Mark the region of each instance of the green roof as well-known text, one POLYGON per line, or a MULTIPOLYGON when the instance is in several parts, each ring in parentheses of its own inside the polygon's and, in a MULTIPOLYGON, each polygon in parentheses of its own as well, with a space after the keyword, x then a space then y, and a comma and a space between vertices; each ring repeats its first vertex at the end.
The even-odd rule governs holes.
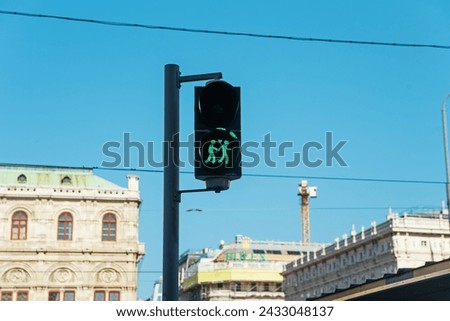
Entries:
POLYGON ((0 164, 0 185, 17 185, 40 186, 85 188, 116 189, 123 189, 123 188, 94 174, 92 168, 78 167, 67 167, 51 166, 29 165, 6 164, 0 164))

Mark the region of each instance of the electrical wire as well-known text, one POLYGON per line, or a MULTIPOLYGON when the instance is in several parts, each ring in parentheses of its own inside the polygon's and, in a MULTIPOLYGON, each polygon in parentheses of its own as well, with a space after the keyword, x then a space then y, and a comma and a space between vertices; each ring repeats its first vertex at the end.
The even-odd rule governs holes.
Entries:
MULTIPOLYGON (((338 206, 325 207, 315 206, 311 206, 310 209, 320 211, 318 210, 337 211, 351 211, 356 210, 360 211, 373 210, 387 210, 391 209, 397 212, 418 211, 416 210, 425 211, 438 211, 442 209, 435 206, 411 206, 406 206, 338 206)), ((190 209, 184 210, 184 212, 189 213, 194 213, 200 215, 206 213, 208 214, 212 212, 243 212, 250 213, 255 212, 259 213, 266 212, 292 212, 292 208, 284 208, 280 207, 276 208, 269 208, 265 207, 257 208, 222 208, 212 208, 190 209), (204 212, 201 214, 198 213, 204 212)), ((162 213, 164 209, 160 208, 161 209, 140 209, 140 212, 155 212, 162 213)))
MULTIPOLYGON (((388 210, 389 208, 394 209, 405 209, 410 210, 414 209, 427 210, 437 210, 441 208, 430 206, 426 207, 420 206, 374 206, 370 207, 364 206, 342 206, 322 207, 310 206, 310 210, 388 210)), ((226 212, 263 212, 286 211, 292 211, 292 208, 270 208, 264 207, 262 208, 202 208, 201 211, 206 212, 215 211, 226 212)), ((157 211, 162 212, 162 208, 157 211)), ((140 211, 146 211, 145 209, 140 211)))
MULTIPOLYGON (((213 34, 217 34, 231 36, 243 36, 274 39, 279 39, 301 41, 309 41, 350 44, 407 47, 421 47, 443 49, 450 49, 450 46, 446 45, 421 44, 407 43, 393 43, 373 41, 365 41, 301 37, 278 35, 258 34, 254 33, 222 31, 172 27, 120 22, 108 21, 62 16, 42 14, 19 12, 0 10, 0 14, 21 16, 39 18, 45 18, 88 23, 124 27, 132 27, 183 32, 189 32, 213 34)), ((249 174, 242 174, 247 177, 272 178, 287 178, 304 179, 327 180, 351 181, 370 182, 395 183, 428 184, 446 184, 446 182, 440 181, 414 180, 389 179, 371 178, 339 177, 292 175, 260 174, 249 174)), ((163 173, 163 170, 142 169, 128 168, 117 168, 93 167, 93 169, 104 170, 116 170, 144 172, 163 173)), ((180 171, 181 174, 193 174, 193 171, 180 171)))
MULTIPOLYGON (((243 173, 242 176, 245 177, 268 178, 275 178, 298 179, 305 179, 324 180, 347 181, 368 182, 391 183, 397 183, 420 184, 433 184, 440 185, 447 183, 443 181, 425 180, 414 180, 394 179, 372 178, 343 177, 320 176, 298 175, 290 175, 268 174, 259 174, 243 173)), ((112 168, 97 166, 91 168, 96 170, 117 171, 128 171, 137 172, 158 173, 162 173, 165 171, 161 170, 138 168, 112 168)), ((180 171, 180 174, 194 174, 194 171, 180 171)))
POLYGON ((381 46, 402 47, 417 48, 450 49, 450 45, 429 44, 407 43, 401 43, 377 41, 354 40, 344 39, 332 39, 309 37, 277 35, 243 32, 238 32, 215 30, 185 28, 166 26, 150 25, 137 23, 133 23, 110 21, 71 17, 54 15, 19 12, 0 10, 0 14, 21 16, 28 17, 53 19, 87 23, 121 27, 128 27, 170 31, 178 32, 210 34, 228 36, 238 36, 271 39, 311 42, 316 42, 340 44, 363 45, 381 46))

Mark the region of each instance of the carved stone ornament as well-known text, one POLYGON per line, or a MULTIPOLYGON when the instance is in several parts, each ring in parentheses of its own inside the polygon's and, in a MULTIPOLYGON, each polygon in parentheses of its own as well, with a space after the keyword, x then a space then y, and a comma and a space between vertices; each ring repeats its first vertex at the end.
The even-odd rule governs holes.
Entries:
POLYGON ((51 282, 64 283, 70 282, 74 280, 74 272, 67 268, 58 268, 51 274, 50 279, 51 282))
POLYGON ((115 270, 111 269, 104 269, 99 273, 101 281, 105 282, 106 283, 111 283, 117 281, 118 277, 117 273, 115 270))
POLYGON ((72 271, 68 270, 70 269, 63 268, 61 268, 56 271, 55 272, 54 276, 56 281, 63 283, 70 281, 72 279, 73 275, 72 271))
POLYGON ((5 281, 13 283, 18 283, 27 282, 29 279, 30 278, 28 273, 23 269, 19 268, 14 268, 12 269, 11 269, 5 274, 4 279, 5 281))

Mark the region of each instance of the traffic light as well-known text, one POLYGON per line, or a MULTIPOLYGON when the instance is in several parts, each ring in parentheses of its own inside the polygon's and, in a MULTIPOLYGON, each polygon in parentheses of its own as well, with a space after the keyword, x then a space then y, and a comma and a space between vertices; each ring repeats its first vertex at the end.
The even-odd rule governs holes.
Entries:
POLYGON ((201 87, 195 87, 195 110, 194 114, 195 142, 195 178, 206 181, 207 188, 226 189, 220 182, 228 182, 240 178, 242 173, 241 168, 241 142, 240 87, 235 87, 224 81, 217 80, 212 81, 201 87))

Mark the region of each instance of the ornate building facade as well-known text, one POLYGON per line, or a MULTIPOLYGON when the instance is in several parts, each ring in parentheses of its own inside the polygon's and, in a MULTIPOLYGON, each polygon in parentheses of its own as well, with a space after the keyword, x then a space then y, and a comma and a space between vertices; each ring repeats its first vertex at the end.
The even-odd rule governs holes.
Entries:
POLYGON ((390 213, 386 222, 378 225, 373 222, 370 229, 362 229, 359 234, 353 229, 349 235, 344 234, 340 241, 338 237, 333 244, 318 251, 287 264, 283 273, 283 290, 286 296, 286 300, 312 300, 348 289, 406 271, 420 267, 432 262, 438 262, 450 258, 450 232, 448 214, 417 214, 400 216, 394 213, 390 213))
POLYGON ((0 300, 31 300, 54 301, 93 300, 104 301, 137 300, 137 265, 144 254, 144 244, 139 242, 138 233, 140 196, 139 191, 139 177, 132 175, 128 177, 128 188, 123 188, 93 174, 92 169, 84 168, 0 164, 0 300))

